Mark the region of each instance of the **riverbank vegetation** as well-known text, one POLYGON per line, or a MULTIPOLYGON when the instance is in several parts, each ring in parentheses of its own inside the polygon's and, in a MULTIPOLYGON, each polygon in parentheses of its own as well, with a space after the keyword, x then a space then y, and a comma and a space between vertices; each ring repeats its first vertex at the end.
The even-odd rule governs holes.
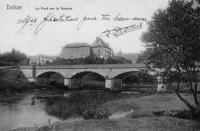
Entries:
POLYGON ((23 53, 17 50, 13 49, 9 52, 7 52, 0 54, 0 66, 2 66, 2 68, 0 70, 0 91, 2 92, 19 91, 17 92, 23 91, 35 89, 39 86, 35 84, 28 81, 20 70, 17 68, 18 65, 25 65, 29 64, 29 58, 23 53), (7 67, 10 66, 17 66, 12 68, 4 68, 3 66, 7 67))
POLYGON ((29 58, 23 53, 17 50, 13 49, 9 52, 8 52, 0 54, 0 66, 10 66, 22 64, 29 64, 29 58))
POLYGON ((4 91, 2 92, 8 91, 6 92, 13 91, 24 91, 28 89, 35 89, 36 87, 37 86, 33 83, 28 82, 26 78, 25 77, 22 72, 17 69, 1 69, 0 72, 0 91, 4 91))
MULTIPOLYGON (((200 7, 198 6, 194 7, 193 5, 198 5, 193 2, 195 1, 190 1, 172 0, 169 5, 166 9, 156 11, 152 19, 148 24, 149 28, 148 28, 147 32, 143 33, 142 38, 143 41, 146 45, 146 51, 139 57, 139 61, 146 65, 147 65, 148 69, 155 72, 162 77, 165 84, 168 84, 172 72, 175 73, 176 85, 173 89, 182 102, 190 109, 194 118, 198 116, 200 121, 200 103, 198 85, 200 74, 199 70, 200 64, 199 66, 200 60, 200 38, 199 40, 200 33, 200 29, 199 23, 200 17, 200 7), (186 82, 190 92, 193 96, 193 104, 183 97, 180 90, 181 76, 183 76, 183 73, 185 73, 187 79, 184 81, 186 82), (158 70, 155 69, 160 69, 160 73, 158 70)), ((196 1, 199 5, 200 1, 196 1)))
POLYGON ((89 56, 85 58, 81 58, 69 59, 59 58, 59 57, 55 60, 48 64, 49 65, 70 65, 85 64, 129 64, 133 63, 129 60, 125 58, 121 57, 117 57, 105 59, 103 58, 99 58, 93 55, 91 56, 89 56))

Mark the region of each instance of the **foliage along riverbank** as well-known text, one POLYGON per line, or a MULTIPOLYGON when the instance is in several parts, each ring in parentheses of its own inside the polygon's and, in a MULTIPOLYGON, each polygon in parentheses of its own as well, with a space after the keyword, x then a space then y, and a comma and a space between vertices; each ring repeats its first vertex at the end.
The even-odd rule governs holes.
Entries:
MULTIPOLYGON (((16 91, 20 92, 24 91, 37 89, 41 89, 41 86, 35 83, 29 82, 25 77, 22 72, 17 69, 0 69, 0 92, 9 92, 16 91)), ((44 89, 44 86, 43 87, 44 89)))
POLYGON ((60 119, 64 120, 75 117, 80 117, 84 119, 108 119, 111 114, 112 116, 112 111, 107 109, 107 107, 100 108, 100 106, 111 101, 129 97, 131 95, 133 96, 134 94, 130 94, 116 93, 104 90, 83 90, 79 92, 66 92, 64 97, 62 96, 55 96, 51 97, 47 96, 36 96, 37 99, 42 99, 40 100, 44 102, 44 109, 47 113, 48 114, 59 118, 60 119))

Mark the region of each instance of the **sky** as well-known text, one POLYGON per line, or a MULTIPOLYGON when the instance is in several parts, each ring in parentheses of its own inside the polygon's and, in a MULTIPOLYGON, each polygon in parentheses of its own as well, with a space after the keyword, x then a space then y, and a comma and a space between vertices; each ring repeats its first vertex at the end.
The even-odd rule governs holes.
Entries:
POLYGON ((53 56, 60 54, 62 47, 69 43, 82 42, 92 44, 96 37, 99 36, 106 42, 108 43, 115 53, 119 52, 120 50, 124 53, 138 53, 144 50, 144 43, 140 41, 141 34, 147 30, 147 21, 150 21, 154 13, 158 9, 162 9, 166 8, 168 4, 168 0, 0 0, 0 53, 7 52, 14 48, 23 52, 28 55, 36 55, 41 54, 53 56), (122 28, 140 24, 141 22, 143 26, 139 29, 131 31, 117 37, 111 34, 108 36, 110 37, 99 35, 103 32, 107 30, 111 30, 115 28, 122 28), (43 27, 41 23, 48 14, 53 15, 57 18, 63 15, 67 16, 71 16, 71 18, 77 18, 77 21, 51 22, 45 22, 43 27), (145 18, 146 21, 137 20, 115 21, 114 22, 114 18, 120 13, 119 17, 127 18, 145 18), (108 15, 110 19, 108 20, 102 20, 102 15, 108 15), (21 9, 11 9, 10 6, 21 6, 21 9), (61 7, 68 8, 68 10, 61 10, 61 7), (42 27, 40 31, 36 35, 35 32, 42 27), (91 20, 86 20, 82 22, 84 17, 91 20), (48 10, 41 9, 41 7, 45 8, 48 7, 48 10), (78 30, 79 25, 81 25, 80 29, 78 30), (25 19, 25 18, 29 17, 29 20, 25 19), (50 8, 55 8, 51 11, 50 8), (96 20, 93 20, 95 16, 96 20))

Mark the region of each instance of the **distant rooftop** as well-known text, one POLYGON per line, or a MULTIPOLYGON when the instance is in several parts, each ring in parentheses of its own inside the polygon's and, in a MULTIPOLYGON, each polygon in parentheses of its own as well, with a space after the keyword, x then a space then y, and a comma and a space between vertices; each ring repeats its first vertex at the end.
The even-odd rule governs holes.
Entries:
POLYGON ((70 43, 65 45, 64 48, 69 48, 84 47, 105 47, 111 49, 108 43, 104 42, 103 39, 102 39, 98 37, 97 37, 94 42, 93 42, 91 46, 87 43, 81 43, 83 42, 77 43, 70 43))
POLYGON ((94 47, 105 47, 111 49, 109 46, 110 45, 102 40, 104 39, 102 39, 98 37, 97 37, 94 42, 93 42, 91 46, 94 47))

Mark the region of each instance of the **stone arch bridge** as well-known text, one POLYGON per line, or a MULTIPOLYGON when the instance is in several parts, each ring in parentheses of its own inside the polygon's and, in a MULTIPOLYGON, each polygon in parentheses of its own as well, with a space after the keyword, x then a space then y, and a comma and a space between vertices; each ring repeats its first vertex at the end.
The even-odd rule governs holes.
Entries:
POLYGON ((125 74, 127 75, 130 72, 138 72, 145 69, 146 68, 144 65, 140 64, 93 64, 89 65, 58 65, 40 66, 20 66, 19 68, 23 73, 27 79, 31 81, 35 81, 37 77, 38 77, 43 74, 49 72, 53 72, 61 74, 64 78, 64 85, 70 87, 71 83, 71 79, 78 74, 91 72, 99 75, 105 78, 105 88, 113 89, 114 87, 114 83, 115 79, 119 78, 125 74))

